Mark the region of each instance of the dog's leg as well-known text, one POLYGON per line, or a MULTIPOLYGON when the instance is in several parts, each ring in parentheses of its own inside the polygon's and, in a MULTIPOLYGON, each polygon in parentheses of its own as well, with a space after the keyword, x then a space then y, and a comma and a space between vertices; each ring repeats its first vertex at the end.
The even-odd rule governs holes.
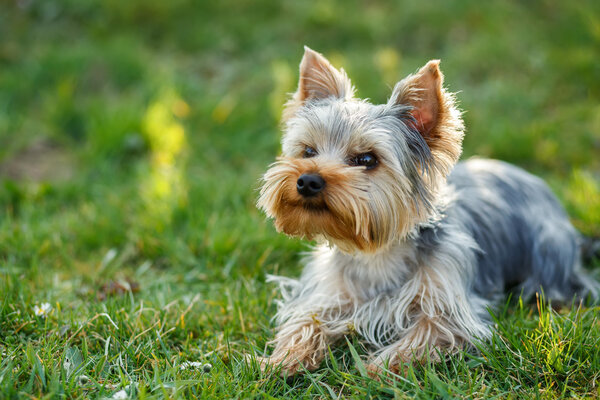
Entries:
POLYGON ((454 269, 446 265, 445 267, 437 266, 421 267, 415 275, 402 289, 394 300, 398 306, 407 308, 401 313, 407 317, 398 323, 399 340, 379 350, 367 368, 373 373, 377 373, 385 364, 393 372, 400 373, 404 363, 416 361, 420 362, 428 360, 440 361, 440 353, 455 353, 473 341, 476 337, 483 338, 489 335, 489 330, 479 315, 485 308, 485 302, 468 291, 467 281, 459 269, 454 269))
POLYGON ((517 292, 522 292, 522 296, 527 299, 531 298, 535 293, 543 291, 546 299, 569 305, 574 300, 578 302, 584 300, 589 296, 593 299, 598 299, 599 285, 584 272, 581 263, 580 237, 566 217, 567 216, 549 218, 543 221, 536 221, 534 233, 531 238, 532 243, 531 250, 531 274, 522 284, 517 292))
POLYGON ((469 338, 465 337, 466 332, 461 332, 457 337, 456 326, 448 321, 441 317, 433 318, 424 315, 420 315, 402 338, 402 339, 378 351, 376 355, 366 367, 374 375, 380 372, 382 367, 387 366, 391 372, 402 374, 404 365, 411 362, 423 362, 429 360, 436 362, 440 361, 440 353, 444 354, 456 352, 462 348, 469 342, 469 338))
POLYGON ((321 323, 316 316, 308 316, 303 319, 296 319, 288 321, 278 328, 277 336, 269 343, 275 346, 273 351, 270 357, 260 359, 261 367, 263 370, 267 365, 271 365, 274 369, 281 365, 281 374, 290 376, 302 371, 302 369, 312 370, 317 369, 327 352, 327 346, 335 341, 342 333, 332 332, 321 323))
POLYGON ((258 359, 263 370, 269 365, 275 368, 281 365, 281 374, 290 376, 305 369, 312 370, 317 369, 327 352, 328 346, 336 341, 349 330, 350 322, 350 315, 354 305, 346 293, 339 277, 331 268, 315 268, 306 270, 301 281, 275 277, 269 277, 271 281, 279 282, 284 300, 280 305, 276 318, 278 325, 275 338, 267 344, 275 346, 271 356, 258 359))
MULTIPOLYGON (((278 327, 276 337, 269 343, 275 346, 271 356, 258 359, 263 370, 269 365, 275 368, 281 366, 281 375, 290 376, 300 372, 304 369, 311 370, 317 369, 327 353, 328 346, 336 341, 348 331, 349 322, 343 319, 327 319, 328 309, 308 315, 302 316, 296 316, 286 321, 278 327)), ((339 316, 340 310, 330 310, 339 316)))

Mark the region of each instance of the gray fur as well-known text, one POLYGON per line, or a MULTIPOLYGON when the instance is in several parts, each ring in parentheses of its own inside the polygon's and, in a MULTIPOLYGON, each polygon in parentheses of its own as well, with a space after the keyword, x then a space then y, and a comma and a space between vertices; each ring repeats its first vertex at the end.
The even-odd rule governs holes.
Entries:
MULTIPOLYGON (((442 236, 449 226, 457 226, 471 235, 480 248, 477 252, 477 271, 473 287, 475 293, 487 298, 493 298, 510 288, 528 298, 542 289, 548 299, 567 301, 592 295, 597 298, 597 285, 583 274, 581 267, 580 235, 572 226, 566 213, 549 188, 542 180, 514 166, 500 161, 473 159, 458 164, 448 178, 450 194, 454 199, 446 211, 446 216, 435 229, 442 236)), ((430 251, 435 251, 435 244, 426 244, 430 251)))

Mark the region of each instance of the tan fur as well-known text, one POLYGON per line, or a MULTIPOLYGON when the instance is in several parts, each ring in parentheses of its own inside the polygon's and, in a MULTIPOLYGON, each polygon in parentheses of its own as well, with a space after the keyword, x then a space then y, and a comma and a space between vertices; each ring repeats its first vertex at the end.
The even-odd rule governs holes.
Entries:
MULTIPOLYGON (((266 211, 268 216, 274 218, 276 229, 288 235, 314 239, 324 238, 348 252, 360 251, 373 252, 385 245, 393 237, 407 235, 415 223, 425 221, 427 217, 426 208, 413 201, 399 201, 395 215, 396 222, 394 232, 389 231, 389 221, 378 221, 371 216, 372 212, 368 207, 365 186, 360 183, 366 179, 361 168, 342 166, 331 161, 311 159, 279 158, 277 163, 273 165, 265 175, 258 206, 266 211), (305 199, 297 193, 296 182, 300 176, 306 173, 319 173, 327 183, 324 192, 314 199, 305 199)), ((381 171, 371 171, 382 179, 393 179, 393 175, 381 171)), ((373 207, 387 211, 388 204, 374 204, 373 207)))
POLYGON ((318 367, 325 356, 329 340, 325 337, 325 333, 320 329, 317 323, 308 323, 308 324, 286 331, 286 327, 281 327, 278 335, 275 340, 268 343, 276 345, 269 359, 263 358, 258 359, 263 370, 269 365, 276 367, 280 366, 286 375, 292 375, 304 368, 310 371, 318 367))
POLYGON ((261 196, 259 200, 259 206, 267 210, 269 216, 275 218, 275 225, 278 231, 294 236, 299 236, 312 239, 320 235, 326 235, 331 240, 344 247, 355 247, 366 250, 370 248, 370 232, 369 221, 361 217, 369 214, 361 209, 360 193, 348 187, 358 173, 356 168, 344 168, 332 163, 318 163, 313 159, 280 159, 278 164, 270 169, 264 178, 265 184, 261 190, 261 196), (318 172, 327 181, 325 192, 315 199, 306 200, 299 195, 296 188, 296 181, 302 174, 318 172))

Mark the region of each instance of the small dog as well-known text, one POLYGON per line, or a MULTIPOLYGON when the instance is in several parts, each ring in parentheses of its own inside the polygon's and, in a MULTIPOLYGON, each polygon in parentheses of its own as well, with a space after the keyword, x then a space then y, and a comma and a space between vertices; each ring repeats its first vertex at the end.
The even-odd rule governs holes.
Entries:
POLYGON ((395 85, 388 104, 374 105, 354 97, 354 89, 344 70, 335 69, 321 54, 305 47, 298 88, 283 112, 285 131, 282 141, 282 155, 264 175, 258 205, 274 222, 277 230, 291 236, 318 240, 321 244, 313 251, 300 280, 271 277, 280 283, 284 299, 276 316, 278 326, 271 357, 260 359, 261 365, 281 366, 283 376, 318 368, 330 344, 354 329, 375 349, 368 366, 375 374, 385 366, 398 372, 403 363, 428 359, 439 360, 440 353, 451 353, 491 336, 487 308, 502 297, 508 287, 528 298, 543 288, 546 298, 567 301, 598 295, 598 285, 581 272, 580 237, 552 192, 543 181, 514 166, 498 161, 474 159, 455 165, 461 153, 464 125, 453 94, 445 91, 438 60, 430 61, 416 73, 395 85))

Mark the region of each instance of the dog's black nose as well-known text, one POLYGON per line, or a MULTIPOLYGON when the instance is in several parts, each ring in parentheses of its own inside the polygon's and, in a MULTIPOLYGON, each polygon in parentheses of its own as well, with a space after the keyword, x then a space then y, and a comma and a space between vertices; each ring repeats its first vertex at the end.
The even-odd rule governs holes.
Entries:
POLYGON ((297 183, 297 189, 300 194, 305 197, 309 197, 314 196, 321 192, 325 186, 325 180, 318 174, 303 174, 298 178, 297 183))

